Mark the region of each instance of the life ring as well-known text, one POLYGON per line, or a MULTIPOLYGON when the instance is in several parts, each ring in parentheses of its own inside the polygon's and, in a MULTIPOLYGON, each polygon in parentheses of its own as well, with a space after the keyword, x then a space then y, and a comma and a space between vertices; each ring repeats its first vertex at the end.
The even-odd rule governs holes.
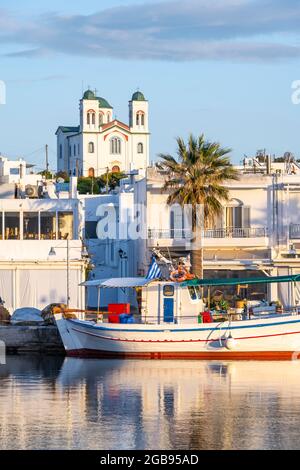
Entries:
POLYGON ((195 279, 196 276, 194 274, 187 272, 186 277, 187 280, 190 280, 195 279))
POLYGON ((171 281, 176 282, 182 282, 186 280, 187 280, 187 271, 183 268, 179 269, 181 270, 178 269, 171 272, 170 277, 171 281))

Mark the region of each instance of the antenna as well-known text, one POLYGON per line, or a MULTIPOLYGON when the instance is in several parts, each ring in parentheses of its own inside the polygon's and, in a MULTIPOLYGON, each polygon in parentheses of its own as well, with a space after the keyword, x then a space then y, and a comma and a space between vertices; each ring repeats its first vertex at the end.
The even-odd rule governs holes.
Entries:
POLYGON ((45 149, 46 165, 46 170, 47 172, 49 171, 49 167, 48 152, 48 144, 46 144, 45 149))

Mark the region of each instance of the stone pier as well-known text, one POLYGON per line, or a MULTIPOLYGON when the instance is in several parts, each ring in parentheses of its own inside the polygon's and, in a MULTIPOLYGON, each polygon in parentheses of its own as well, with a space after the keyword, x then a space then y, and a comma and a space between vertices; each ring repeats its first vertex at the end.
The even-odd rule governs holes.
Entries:
POLYGON ((6 354, 22 354, 39 353, 47 355, 64 355, 64 348, 56 326, 18 326, 11 325, 7 326, 0 326, 0 341, 4 342, 6 347, 6 354))

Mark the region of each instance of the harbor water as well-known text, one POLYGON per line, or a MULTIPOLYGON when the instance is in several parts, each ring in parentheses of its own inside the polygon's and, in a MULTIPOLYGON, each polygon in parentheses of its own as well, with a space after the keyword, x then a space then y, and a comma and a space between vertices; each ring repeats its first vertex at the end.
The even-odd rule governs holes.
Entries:
POLYGON ((131 449, 299 449, 300 409, 300 362, 240 362, 101 360, 35 356, 31 357, 9 356, 6 365, 0 365, 0 449, 97 449, 102 450, 131 449))

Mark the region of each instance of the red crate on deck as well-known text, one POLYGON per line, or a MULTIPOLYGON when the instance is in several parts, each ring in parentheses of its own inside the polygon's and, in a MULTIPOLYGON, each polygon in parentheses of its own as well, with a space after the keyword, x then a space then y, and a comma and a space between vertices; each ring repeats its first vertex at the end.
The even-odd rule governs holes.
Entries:
POLYGON ((108 322, 111 323, 120 323, 120 317, 119 319, 120 314, 129 313, 130 313, 130 304, 128 303, 114 303, 112 304, 108 304, 108 313, 109 311, 108 318, 108 322))
POLYGON ((130 303, 111 303, 113 304, 108 304, 108 312, 119 313, 130 313, 130 303))
POLYGON ((118 313, 109 313, 108 316, 108 322, 111 323, 120 323, 120 314, 118 313))
POLYGON ((213 321, 211 313, 209 311, 205 311, 200 315, 202 315, 203 323, 212 323, 213 321))

